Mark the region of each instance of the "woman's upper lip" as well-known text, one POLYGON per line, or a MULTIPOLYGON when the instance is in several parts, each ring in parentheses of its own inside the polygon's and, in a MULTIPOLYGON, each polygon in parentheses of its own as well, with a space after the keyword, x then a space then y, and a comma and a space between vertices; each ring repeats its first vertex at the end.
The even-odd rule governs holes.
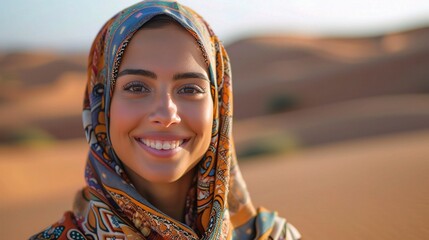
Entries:
POLYGON ((190 136, 180 135, 182 134, 163 133, 147 133, 143 134, 135 135, 134 138, 143 139, 147 139, 165 141, 184 140, 186 140, 190 138, 190 136))

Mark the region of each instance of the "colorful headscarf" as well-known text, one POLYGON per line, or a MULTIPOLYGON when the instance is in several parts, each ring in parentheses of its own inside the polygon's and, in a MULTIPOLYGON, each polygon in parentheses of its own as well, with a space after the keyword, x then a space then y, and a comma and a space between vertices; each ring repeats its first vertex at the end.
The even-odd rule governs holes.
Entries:
POLYGON ((190 9, 173 1, 143 1, 122 11, 109 20, 100 31, 94 41, 89 55, 88 72, 88 80, 85 95, 83 111, 83 124, 90 147, 85 173, 87 186, 77 195, 73 211, 66 212, 61 220, 42 232, 32 237, 34 239, 217 239, 300 239, 299 233, 283 218, 278 217, 276 213, 262 208, 254 209, 237 164, 232 137, 232 98, 231 77, 229 59, 224 47, 205 21, 196 13, 190 9), (132 36, 142 25, 153 17, 162 14, 171 17, 187 30, 196 40, 207 63, 214 106, 214 116, 211 142, 207 151, 197 166, 195 181, 188 194, 185 223, 180 222, 164 214, 140 195, 129 180, 120 161, 113 151, 109 136, 109 110, 115 82, 122 57, 132 36))

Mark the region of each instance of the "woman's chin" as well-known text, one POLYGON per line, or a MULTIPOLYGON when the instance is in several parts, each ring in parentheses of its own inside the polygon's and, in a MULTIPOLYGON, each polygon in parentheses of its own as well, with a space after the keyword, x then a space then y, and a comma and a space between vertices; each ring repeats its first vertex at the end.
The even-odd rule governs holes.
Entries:
POLYGON ((140 174, 140 176, 150 183, 157 184, 164 184, 173 183, 179 180, 184 174, 179 171, 164 171, 156 171, 152 170, 145 174, 145 173, 140 174))
POLYGON ((166 184, 175 183, 182 180, 186 182, 191 179, 193 178, 195 171, 191 171, 193 170, 195 166, 193 166, 193 167, 187 170, 179 169, 167 169, 169 170, 163 169, 162 170, 158 169, 157 170, 151 169, 151 170, 141 174, 139 175, 143 178, 148 182, 152 184, 166 184))

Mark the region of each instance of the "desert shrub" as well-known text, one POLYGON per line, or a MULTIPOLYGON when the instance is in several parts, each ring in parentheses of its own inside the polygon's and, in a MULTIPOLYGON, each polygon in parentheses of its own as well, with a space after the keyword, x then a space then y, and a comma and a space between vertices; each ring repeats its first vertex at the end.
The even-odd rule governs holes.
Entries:
POLYGON ((20 82, 18 76, 16 74, 5 72, 0 72, 0 83, 5 85, 2 87, 5 87, 16 86, 20 84, 20 82))
POLYGON ((283 135, 268 137, 266 137, 259 139, 254 140, 245 144, 246 146, 241 149, 241 150, 236 153, 239 159, 265 155, 269 155, 276 154, 291 152, 297 149, 299 145, 297 141, 289 135, 285 134, 283 135))
POLYGON ((269 99, 267 103, 267 112, 268 114, 272 114, 276 113, 283 112, 290 110, 296 107, 297 106, 297 102, 296 98, 288 94, 283 94, 281 95, 276 95, 269 99))
POLYGON ((43 131, 39 129, 35 128, 26 128, 22 129, 16 129, 12 130, 0 129, 0 144, 9 145, 17 145, 15 144, 24 145, 22 144, 29 145, 41 145, 49 143, 55 140, 50 135, 43 131))

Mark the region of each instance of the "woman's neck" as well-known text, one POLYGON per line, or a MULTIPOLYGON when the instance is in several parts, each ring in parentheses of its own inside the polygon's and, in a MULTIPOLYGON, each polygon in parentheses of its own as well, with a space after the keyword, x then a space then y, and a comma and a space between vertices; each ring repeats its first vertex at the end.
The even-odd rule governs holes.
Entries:
POLYGON ((184 213, 186 202, 187 195, 192 183, 195 172, 194 170, 191 170, 181 177, 181 178, 174 182, 168 183, 155 183, 149 182, 143 178, 138 175, 130 169, 125 166, 126 171, 130 179, 138 192, 147 200, 153 205, 164 213, 178 221, 184 222, 184 213))

